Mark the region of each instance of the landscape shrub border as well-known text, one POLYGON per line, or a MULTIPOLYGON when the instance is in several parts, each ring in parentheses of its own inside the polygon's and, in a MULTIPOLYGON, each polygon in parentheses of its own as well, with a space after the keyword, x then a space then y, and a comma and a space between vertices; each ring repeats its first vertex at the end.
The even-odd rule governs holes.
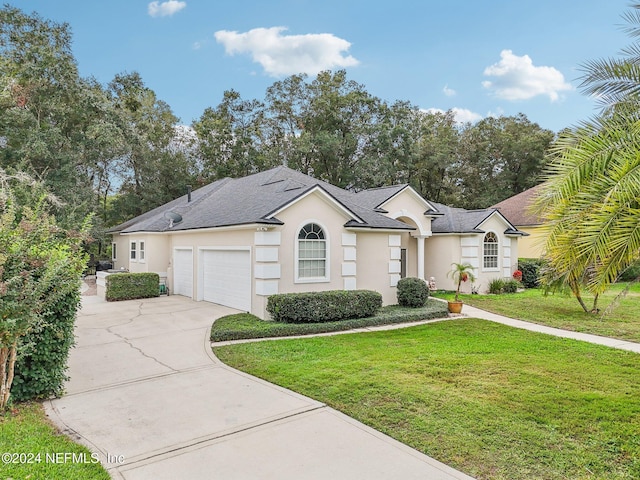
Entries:
POLYGON ((106 293, 105 297, 107 301, 116 301, 155 297, 159 296, 159 275, 156 273, 118 273, 106 276, 106 293))
POLYGON ((382 305, 382 297, 380 293, 369 290, 331 290, 329 291, 277 294, 268 297, 267 309, 273 321, 289 323, 313 323, 335 321, 372 316, 382 305))
POLYGON ((249 315, 247 314, 236 314, 218 319, 212 326, 210 338, 211 342, 217 342, 275 337, 283 337, 324 333, 385 325, 397 324, 448 317, 448 308, 446 302, 429 299, 423 308, 399 308, 395 306, 382 307, 373 317, 357 318, 339 321, 316 323, 287 323, 261 320, 254 316, 256 322, 261 322, 261 326, 269 327, 268 329, 252 330, 234 328, 233 324, 226 325, 225 319, 231 319, 238 315, 249 315))

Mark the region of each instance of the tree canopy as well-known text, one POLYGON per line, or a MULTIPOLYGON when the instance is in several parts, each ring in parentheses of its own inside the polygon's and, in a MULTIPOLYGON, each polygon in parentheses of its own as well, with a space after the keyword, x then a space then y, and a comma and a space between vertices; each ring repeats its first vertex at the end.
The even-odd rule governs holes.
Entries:
POLYGON ((234 89, 224 92, 218 105, 204 108, 201 116, 190 125, 182 125, 167 103, 162 101, 137 72, 119 73, 106 85, 80 76, 72 50, 72 35, 68 24, 60 24, 6 5, 0 11, 0 167, 9 172, 24 171, 42 180, 65 204, 55 212, 61 225, 78 226, 88 213, 95 213, 92 235, 100 240, 105 229, 184 194, 187 184, 196 187, 226 176, 243 176, 283 164, 344 188, 356 190, 398 183, 409 183, 430 200, 468 208, 487 207, 536 184, 545 159, 544 152, 555 136, 523 116, 487 118, 475 124, 459 124, 451 112, 427 112, 402 99, 391 103, 378 99, 341 70, 320 72, 317 76, 294 75, 272 83, 262 99, 246 99, 234 89))

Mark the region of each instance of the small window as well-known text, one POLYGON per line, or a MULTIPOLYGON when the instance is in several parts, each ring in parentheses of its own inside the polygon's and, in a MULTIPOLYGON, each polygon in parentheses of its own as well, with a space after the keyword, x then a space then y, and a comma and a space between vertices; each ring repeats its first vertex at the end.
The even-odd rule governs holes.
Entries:
POLYGON ((298 279, 326 279, 327 275, 327 248, 325 234, 322 227, 314 223, 309 223, 300 230, 298 236, 298 279))
POLYGON ((112 243, 112 260, 115 261, 117 260, 117 245, 114 241, 114 243, 112 243))
POLYGON ((137 253, 136 248, 136 242, 131 242, 130 257, 130 259, 135 261, 137 257, 136 254, 137 253))
POLYGON ((144 241, 140 241, 139 244, 139 261, 141 261, 141 262, 145 260, 145 243, 144 241))
POLYGON ((488 232, 484 237, 483 250, 483 265, 484 269, 498 269, 498 240, 496 235, 492 232, 488 232))

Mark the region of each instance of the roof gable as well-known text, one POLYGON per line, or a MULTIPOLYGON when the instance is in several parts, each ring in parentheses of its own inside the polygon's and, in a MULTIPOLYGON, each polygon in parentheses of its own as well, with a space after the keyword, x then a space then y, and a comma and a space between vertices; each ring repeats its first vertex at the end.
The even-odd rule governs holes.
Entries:
POLYGON ((366 222, 341 202, 328 192, 320 185, 316 185, 301 191, 301 193, 286 204, 282 205, 265 217, 269 219, 275 218, 278 214, 312 194, 316 194, 320 196, 328 203, 337 210, 341 212, 348 220, 354 220, 358 223, 364 224, 366 222))

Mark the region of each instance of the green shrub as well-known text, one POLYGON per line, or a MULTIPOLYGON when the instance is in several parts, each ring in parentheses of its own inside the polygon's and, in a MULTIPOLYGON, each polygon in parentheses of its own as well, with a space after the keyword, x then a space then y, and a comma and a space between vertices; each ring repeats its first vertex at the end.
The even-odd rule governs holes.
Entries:
POLYGON ((639 261, 629 266, 626 270, 623 271, 618 280, 624 282, 630 282, 634 281, 640 277, 640 261, 639 261))
POLYGON ((74 343, 74 325, 80 301, 79 289, 75 289, 67 294, 54 305, 23 339, 15 366, 15 374, 11 392, 12 400, 17 401, 46 398, 53 395, 57 396, 61 394, 63 390, 64 382, 68 379, 66 375, 68 354, 74 343))
POLYGON ((274 321, 291 323, 310 322, 324 322, 355 318, 367 317, 372 315, 382 306, 382 296, 377 292, 366 290, 355 290, 349 291, 335 290, 329 291, 300 293, 278 294, 270 296, 267 303, 267 310, 274 321))
POLYGON ((159 275, 156 273, 118 273, 106 276, 106 300, 113 301, 147 298, 159 296, 159 275))
POLYGON ((505 285, 505 281, 501 278, 496 278, 492 280, 491 280, 489 284, 489 288, 488 289, 490 294, 501 294, 505 285))
POLYGON ((537 288, 540 284, 540 269, 544 262, 542 259, 527 259, 521 258, 518 262, 518 268, 522 273, 522 283, 525 288, 537 288))
POLYGON ((519 287, 520 289, 520 282, 514 279, 510 279, 505 281, 504 280, 504 284, 502 290, 503 293, 516 293, 518 289, 519 287))
POLYGON ((264 321, 250 314, 235 314, 220 318, 213 323, 210 339, 214 342, 261 338, 316 334, 382 325, 396 324, 440 318, 446 318, 448 314, 447 303, 429 299, 423 308, 411 308, 394 305, 382 307, 376 314, 370 317, 350 319, 340 321, 316 323, 284 323, 272 321, 264 321))
POLYGON ((424 306, 429 296, 429 290, 426 282, 420 278, 407 277, 398 281, 397 286, 397 294, 398 304, 402 306, 415 308, 424 306))

